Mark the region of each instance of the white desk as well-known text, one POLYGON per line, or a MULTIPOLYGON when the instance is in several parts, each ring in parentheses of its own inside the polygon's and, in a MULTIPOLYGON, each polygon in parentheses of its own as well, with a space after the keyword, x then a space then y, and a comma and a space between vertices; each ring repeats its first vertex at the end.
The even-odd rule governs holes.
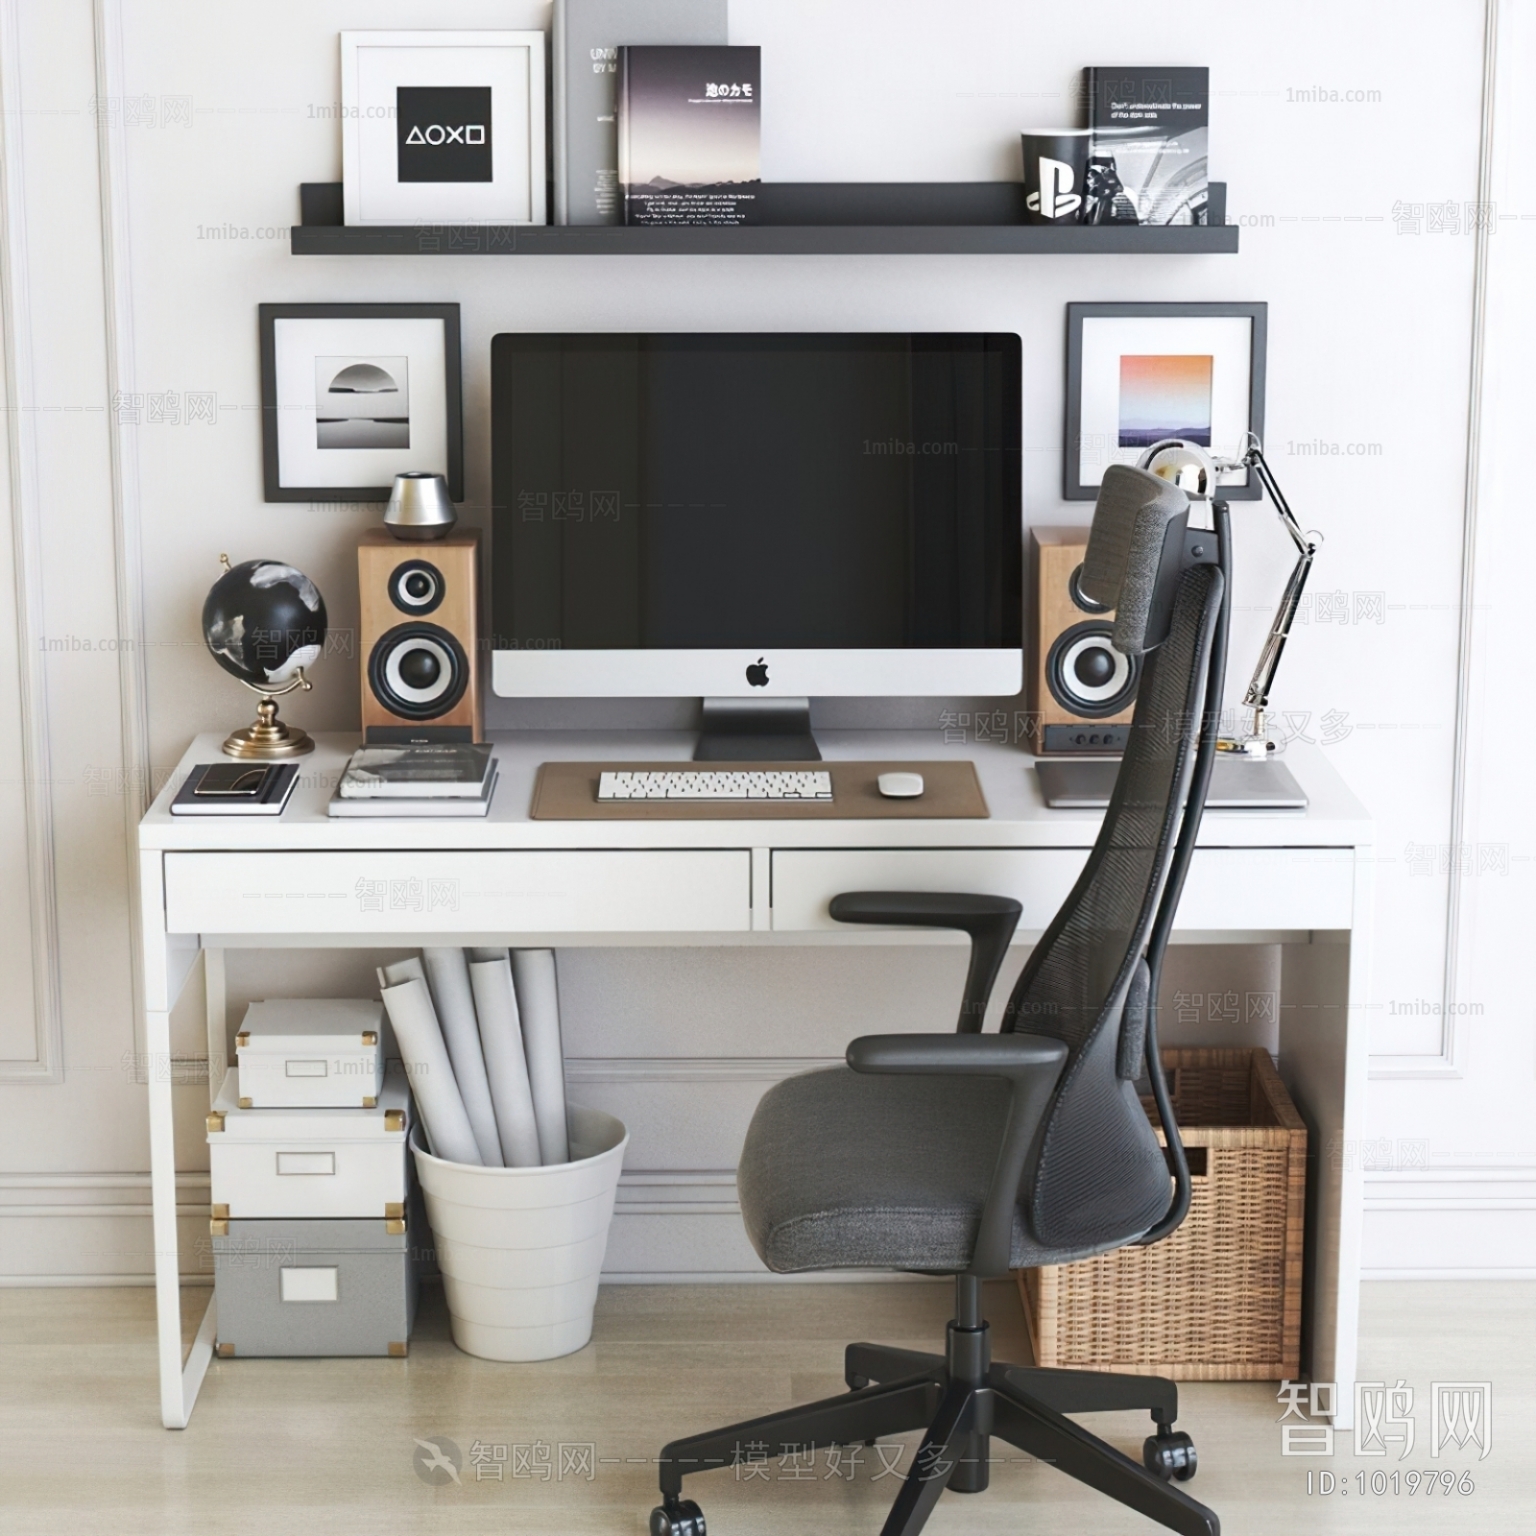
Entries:
MULTIPOLYGON (((686 760, 692 736, 642 733, 528 733, 498 742, 502 776, 490 816, 473 820, 328 819, 324 808, 355 737, 322 737, 282 818, 171 818, 168 801, 194 763, 218 760, 219 737, 198 737, 140 826, 146 1046, 151 1062, 170 1062, 170 1009, 203 960, 211 1083, 218 1084, 228 1060, 222 956, 228 947, 405 947, 424 943, 561 947, 964 943, 960 935, 843 928, 826 916, 829 897, 846 889, 970 890, 1012 895, 1024 904, 1018 943, 1034 943, 1069 890, 1096 832, 1098 813, 1045 809, 1028 756, 1003 745, 938 746, 933 733, 819 732, 828 758, 917 760, 951 756, 974 760, 992 813, 989 820, 530 821, 527 812, 537 766, 545 760, 686 760)), ((1308 1281, 1312 1376, 1349 1384, 1355 1369, 1362 1206, 1360 1176, 1337 1151, 1362 1135, 1372 830, 1366 813, 1317 749, 1296 746, 1286 759, 1312 801, 1307 813, 1209 812, 1183 898, 1175 941, 1281 944, 1280 1071, 1310 1120, 1314 1207, 1308 1281)), ((166 1427, 185 1427, 210 1356, 216 1325, 212 1302, 188 1354, 182 1346, 171 1072, 150 1070, 149 1086, 162 1412, 166 1427)), ((707 1197, 693 1209, 633 1203, 630 1214, 672 1252, 687 1251, 703 1214, 740 1239, 728 1167, 700 1176, 707 1197)), ((762 1061, 757 1090, 811 1060, 762 1061)), ((1347 1385, 1338 1393, 1342 1428, 1353 1400, 1347 1385)), ((824 1059, 839 1059, 846 1041, 827 1040, 824 1059)), ((696 1278, 713 1278, 719 1265, 704 1259, 696 1278)))

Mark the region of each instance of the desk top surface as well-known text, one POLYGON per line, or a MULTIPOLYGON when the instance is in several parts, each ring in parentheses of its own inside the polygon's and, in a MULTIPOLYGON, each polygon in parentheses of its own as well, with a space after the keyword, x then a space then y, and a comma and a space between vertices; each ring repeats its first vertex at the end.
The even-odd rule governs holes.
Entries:
MULTIPOLYGON (((361 738, 352 734, 320 734, 314 753, 300 760, 300 780, 282 816, 172 817, 168 804, 195 764, 220 761, 221 735, 204 734, 193 741, 140 825, 140 847, 167 850, 567 849, 773 847, 823 848, 894 847, 1089 847, 1102 817, 1097 810, 1056 810, 1045 807, 1030 754, 999 743, 942 744, 933 732, 817 731, 818 742, 828 760, 973 760, 992 815, 986 820, 727 819, 706 821, 532 821, 528 810, 539 765, 552 760, 689 761, 695 740, 693 732, 627 732, 528 732, 493 737, 501 775, 490 812, 485 818, 330 818, 325 810, 342 769, 361 738)), ((1352 847, 1373 842, 1371 818, 1318 747, 1293 743, 1284 758, 1311 801, 1306 812, 1209 811, 1202 826, 1200 845, 1215 847, 1352 847)))

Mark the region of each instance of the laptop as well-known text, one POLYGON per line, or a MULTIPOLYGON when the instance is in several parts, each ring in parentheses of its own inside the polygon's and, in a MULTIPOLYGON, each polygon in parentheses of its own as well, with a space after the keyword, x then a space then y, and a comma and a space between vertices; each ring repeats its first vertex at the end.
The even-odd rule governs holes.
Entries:
MULTIPOLYGON (((1223 754, 1216 758, 1206 804, 1208 809, 1257 810, 1305 810, 1310 802, 1284 763, 1223 754)), ((1035 763, 1046 807, 1066 809, 1101 809, 1107 807, 1120 765, 1119 758, 1042 760, 1035 763)))

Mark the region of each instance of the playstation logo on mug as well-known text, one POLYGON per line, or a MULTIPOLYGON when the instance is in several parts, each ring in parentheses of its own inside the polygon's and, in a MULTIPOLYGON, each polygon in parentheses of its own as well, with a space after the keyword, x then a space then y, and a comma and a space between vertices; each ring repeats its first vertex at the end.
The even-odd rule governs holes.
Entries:
POLYGON ((1038 130, 1022 135, 1025 195, 1026 222, 1036 224, 1075 224, 1080 222, 1088 165, 1091 134, 1089 130, 1038 130))

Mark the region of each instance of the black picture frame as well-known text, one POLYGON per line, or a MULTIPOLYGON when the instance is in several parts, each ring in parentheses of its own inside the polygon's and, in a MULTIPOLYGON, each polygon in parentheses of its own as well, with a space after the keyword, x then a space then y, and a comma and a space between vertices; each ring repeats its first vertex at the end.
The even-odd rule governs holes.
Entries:
MULTIPOLYGON (((1161 303, 1128 302, 1122 303, 1068 303, 1067 308, 1065 419, 1063 443, 1063 499, 1070 501, 1096 501, 1099 486, 1082 483, 1079 447, 1082 439, 1083 325, 1088 318, 1184 319, 1191 318, 1247 318, 1251 323, 1248 429, 1262 440, 1264 428, 1265 378, 1267 347, 1267 304, 1263 302, 1161 303)), ((1221 498, 1234 501, 1258 500, 1263 492, 1252 471, 1246 471, 1246 483, 1221 486, 1221 498)))
POLYGON ((456 303, 263 303, 258 306, 262 404, 262 438, 264 499, 269 502, 387 502, 393 485, 301 487, 281 485, 280 457, 277 424, 279 404, 277 393, 275 323, 278 319, 439 319, 443 322, 445 435, 447 462, 445 473, 450 499, 457 504, 465 500, 463 446, 460 306, 456 303))

